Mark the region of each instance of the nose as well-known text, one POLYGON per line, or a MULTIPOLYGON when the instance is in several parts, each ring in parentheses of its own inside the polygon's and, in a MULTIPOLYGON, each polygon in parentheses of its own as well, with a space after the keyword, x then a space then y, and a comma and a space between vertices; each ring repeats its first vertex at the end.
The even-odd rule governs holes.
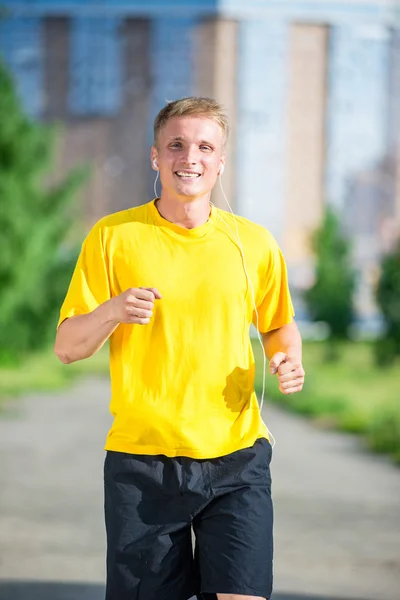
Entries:
POLYGON ((198 163, 199 159, 199 151, 197 147, 198 146, 192 145, 186 148, 183 154, 182 159, 185 165, 190 166, 192 166, 198 163))

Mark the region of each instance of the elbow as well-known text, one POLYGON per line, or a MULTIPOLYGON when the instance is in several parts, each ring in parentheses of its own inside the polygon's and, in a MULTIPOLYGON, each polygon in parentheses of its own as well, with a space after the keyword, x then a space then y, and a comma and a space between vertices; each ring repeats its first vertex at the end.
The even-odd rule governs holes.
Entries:
POLYGON ((66 349, 64 345, 60 343, 60 340, 58 335, 57 335, 54 346, 54 352, 60 361, 64 364, 69 364, 73 362, 74 362, 74 358, 72 357, 70 352, 66 349))
POLYGON ((91 354, 85 353, 78 353, 75 348, 75 352, 70 351, 64 347, 60 346, 56 339, 54 347, 54 351, 56 355, 62 363, 67 365, 72 363, 78 361, 82 360, 91 356, 91 354))
POLYGON ((57 331, 54 346, 54 352, 60 361, 64 364, 69 364, 75 361, 71 356, 71 354, 65 346, 65 336, 63 336, 60 330, 61 328, 64 334, 64 325, 66 322, 66 320, 61 323, 61 324, 57 331), (64 343, 62 342, 64 337, 64 343))
POLYGON ((70 364, 75 361, 71 359, 68 355, 64 354, 57 354, 58 357, 61 362, 66 365, 70 364))
POLYGON ((75 361, 73 361, 73 360, 68 353, 56 346, 55 344, 54 351, 59 360, 64 364, 69 364, 75 361))

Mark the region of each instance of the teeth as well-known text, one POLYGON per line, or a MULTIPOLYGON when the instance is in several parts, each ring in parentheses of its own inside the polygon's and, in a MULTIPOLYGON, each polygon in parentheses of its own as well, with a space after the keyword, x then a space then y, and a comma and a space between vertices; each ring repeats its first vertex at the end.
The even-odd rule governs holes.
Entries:
POLYGON ((188 178, 195 178, 199 177, 200 174, 194 173, 189 173, 177 172, 177 174, 179 177, 188 178))

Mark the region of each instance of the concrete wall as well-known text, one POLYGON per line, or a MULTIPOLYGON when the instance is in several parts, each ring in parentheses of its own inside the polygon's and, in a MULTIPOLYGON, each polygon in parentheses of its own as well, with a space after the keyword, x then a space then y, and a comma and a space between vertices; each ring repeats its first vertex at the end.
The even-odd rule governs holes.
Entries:
MULTIPOLYGON (((227 149, 227 164, 223 176, 223 184, 226 195, 233 209, 236 205, 236 133, 237 111, 237 72, 238 50, 238 23, 234 21, 228 21, 220 19, 207 19, 198 23, 195 34, 194 70, 195 74, 193 94, 198 95, 214 97, 224 105, 229 119, 231 128, 229 141, 227 149)), ((213 192, 213 202, 218 206, 228 209, 218 183, 213 192)))
POLYGON ((391 191, 394 198, 394 222, 392 228, 389 228, 387 234, 391 238, 400 235, 400 28, 393 30, 390 50, 391 58, 390 65, 389 94, 390 100, 387 125, 388 129, 391 191))
POLYGON ((285 217, 284 209, 286 138, 286 109, 288 66, 288 43, 289 25, 281 21, 272 22, 261 20, 240 22, 238 77, 238 101, 237 120, 238 124, 237 147, 237 172, 236 179, 238 200, 237 211, 246 217, 268 228, 281 244, 285 217))
POLYGON ((291 26, 289 52, 289 75, 287 116, 288 122, 287 156, 285 173, 287 182, 285 204, 284 243, 287 259, 295 269, 296 277, 299 283, 307 280, 307 267, 310 255, 309 240, 310 234, 320 222, 323 211, 324 199, 325 135, 326 113, 326 90, 329 28, 321 26, 295 24, 291 26))

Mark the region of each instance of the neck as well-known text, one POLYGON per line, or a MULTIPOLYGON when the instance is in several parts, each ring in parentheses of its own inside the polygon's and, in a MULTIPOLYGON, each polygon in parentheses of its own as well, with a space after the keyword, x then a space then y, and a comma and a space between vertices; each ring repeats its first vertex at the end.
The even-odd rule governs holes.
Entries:
POLYGON ((194 199, 184 198, 174 198, 166 194, 162 193, 161 197, 156 202, 156 206, 161 216, 165 219, 171 222, 187 229, 191 229, 203 225, 208 221, 210 214, 210 192, 194 199))

